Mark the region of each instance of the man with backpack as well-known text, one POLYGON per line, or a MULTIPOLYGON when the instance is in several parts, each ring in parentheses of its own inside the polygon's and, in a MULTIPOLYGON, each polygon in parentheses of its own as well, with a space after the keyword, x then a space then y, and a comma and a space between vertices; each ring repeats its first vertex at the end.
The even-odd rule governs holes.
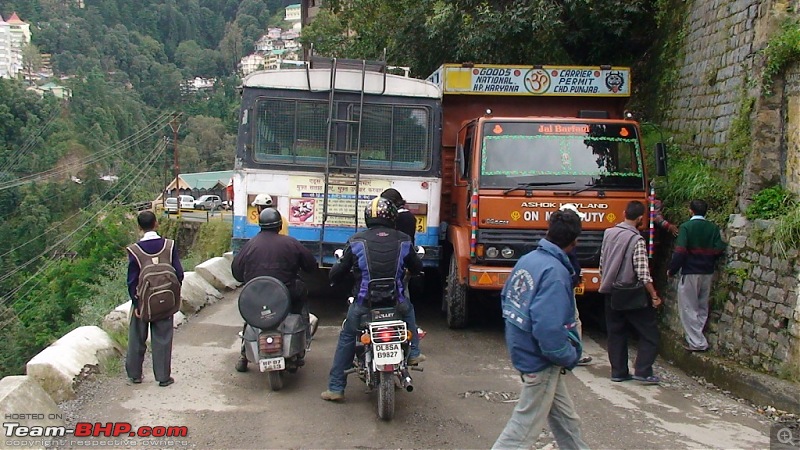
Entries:
POLYGON ((126 372, 131 383, 138 384, 143 380, 142 367, 147 346, 148 329, 151 335, 154 378, 162 388, 174 383, 171 373, 171 357, 173 337, 173 316, 180 308, 180 288, 184 275, 175 240, 161 238, 156 231, 158 224, 155 214, 151 211, 142 211, 137 218, 138 226, 144 233, 141 240, 127 248, 129 262, 127 279, 128 291, 133 305, 129 330, 128 350, 126 357, 126 372))

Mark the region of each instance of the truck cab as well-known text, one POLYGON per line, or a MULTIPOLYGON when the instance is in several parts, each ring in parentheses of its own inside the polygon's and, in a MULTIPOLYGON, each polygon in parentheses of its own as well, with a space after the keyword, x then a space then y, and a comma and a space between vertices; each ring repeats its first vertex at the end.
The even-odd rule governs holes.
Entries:
POLYGON ((443 161, 442 216, 446 232, 442 265, 447 268, 442 304, 450 327, 458 328, 467 325, 469 303, 488 293, 499 293, 512 268, 521 256, 537 248, 539 240, 545 236, 550 215, 569 202, 584 214, 583 231, 578 241, 577 254, 581 264, 584 283, 576 288, 576 295, 597 291, 599 284, 599 255, 604 230, 620 222, 626 205, 633 199, 648 203, 648 183, 638 123, 624 115, 624 107, 630 94, 629 68, 590 67, 456 65, 443 66, 429 78, 441 85, 443 97, 443 161))

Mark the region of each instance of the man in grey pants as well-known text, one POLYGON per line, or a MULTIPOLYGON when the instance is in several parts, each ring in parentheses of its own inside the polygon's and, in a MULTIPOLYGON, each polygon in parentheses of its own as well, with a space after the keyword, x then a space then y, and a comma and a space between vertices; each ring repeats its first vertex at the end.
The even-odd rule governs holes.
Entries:
POLYGON ((703 333, 708 316, 711 285, 717 259, 723 254, 726 245, 722 240, 719 228, 704 218, 709 207, 704 200, 694 200, 690 202, 691 219, 680 226, 675 249, 666 275, 673 276, 680 272, 677 294, 681 320, 685 333, 685 349, 692 352, 705 351, 710 347, 703 333))
MULTIPOLYGON (((146 322, 141 319, 141 306, 136 293, 139 283, 140 267, 133 250, 129 246, 128 251, 129 261, 127 279, 129 295, 132 301, 132 311, 129 329, 128 349, 126 357, 126 372, 131 383, 138 384, 142 382, 142 369, 146 348, 146 342, 148 335, 148 327, 151 333, 151 339, 154 375, 160 386, 165 387, 173 384, 174 380, 171 376, 171 356, 173 336, 173 316, 154 322, 146 322)), ((136 244, 142 251, 152 255, 158 254, 165 246, 167 240, 159 236, 156 230, 158 226, 155 214, 150 211, 143 211, 138 215, 137 220, 139 227, 144 233, 143 237, 136 244)), ((177 247, 173 242, 171 260, 172 265, 175 269, 178 278, 182 283, 184 272, 178 254, 177 247)))

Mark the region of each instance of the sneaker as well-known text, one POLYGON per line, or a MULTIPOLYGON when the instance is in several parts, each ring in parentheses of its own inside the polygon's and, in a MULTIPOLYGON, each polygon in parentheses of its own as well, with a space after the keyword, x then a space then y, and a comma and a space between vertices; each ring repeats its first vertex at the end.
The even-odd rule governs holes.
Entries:
POLYGON ((425 355, 423 354, 419 354, 419 355, 411 357, 408 358, 408 360, 407 364, 410 365, 417 365, 422 362, 423 362, 427 359, 425 355))
POLYGON ((580 358, 577 364, 579 366, 586 366, 590 364, 592 362, 593 358, 590 356, 585 356, 581 358, 580 358))
POLYGON ((141 384, 143 380, 142 376, 137 378, 129 377, 129 381, 134 384, 141 384))
POLYGON ((686 351, 691 352, 704 352, 708 351, 708 348, 709 347, 700 349, 701 348, 695 348, 691 347, 687 344, 683 343, 682 346, 686 351))
POLYGON ((338 392, 327 390, 320 395, 323 400, 335 402, 340 402, 344 400, 344 396, 343 392, 338 392))
POLYGON ((165 381, 159 382, 159 386, 162 387, 166 387, 171 385, 175 382, 174 378, 170 377, 169 379, 165 381))
POLYGON ((660 378, 656 376, 652 375, 647 377, 638 376, 634 375, 633 379, 645 385, 656 385, 660 384, 660 378))
POLYGON ((627 374, 627 375, 615 377, 611 377, 611 381, 614 382, 624 382, 633 379, 633 377, 629 374, 627 374))

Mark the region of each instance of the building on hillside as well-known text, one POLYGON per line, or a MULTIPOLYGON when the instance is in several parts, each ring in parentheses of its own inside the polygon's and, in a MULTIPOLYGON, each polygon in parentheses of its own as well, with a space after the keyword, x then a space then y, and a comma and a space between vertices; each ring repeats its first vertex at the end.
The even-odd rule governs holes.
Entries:
POLYGON ((296 32, 299 33, 302 27, 302 15, 301 6, 299 3, 286 6, 285 11, 285 21, 291 22, 291 29, 296 32))
POLYGON ((266 59, 265 64, 265 68, 268 70, 280 69, 280 62, 284 59, 285 49, 275 49, 268 53, 266 59))
POLYGON ((191 195, 196 199, 203 195, 209 194, 214 195, 219 195, 223 202, 228 200, 227 187, 229 184, 234 172, 232 171, 216 171, 196 173, 184 173, 180 174, 167 185, 164 192, 156 198, 155 203, 160 204, 163 200, 165 193, 167 197, 175 197, 179 195, 191 195))
POLYGON ((268 38, 273 40, 280 39, 281 37, 281 32, 282 32, 281 28, 268 28, 268 32, 267 34, 268 38))
POLYGON ((264 35, 255 42, 254 47, 257 52, 268 52, 274 49, 273 41, 274 40, 267 35, 264 35))
POLYGON ((38 87, 35 85, 27 88, 27 90, 35 92, 42 96, 49 93, 57 98, 62 100, 71 98, 72 94, 71 89, 64 86, 59 85, 53 82, 49 82, 38 87))
POLYGON ((266 60, 264 56, 260 54, 252 54, 246 56, 241 59, 240 65, 240 69, 241 73, 245 76, 256 71, 264 69, 266 60))
POLYGON ((199 92, 212 91, 216 82, 216 78, 209 78, 195 77, 194 79, 184 80, 181 84, 181 95, 187 95, 194 94, 199 92))
POLYGON ((23 64, 22 49, 31 42, 30 24, 23 22, 15 12, 6 20, 0 17, 0 77, 9 78, 16 77, 18 73, 22 70, 23 64))

